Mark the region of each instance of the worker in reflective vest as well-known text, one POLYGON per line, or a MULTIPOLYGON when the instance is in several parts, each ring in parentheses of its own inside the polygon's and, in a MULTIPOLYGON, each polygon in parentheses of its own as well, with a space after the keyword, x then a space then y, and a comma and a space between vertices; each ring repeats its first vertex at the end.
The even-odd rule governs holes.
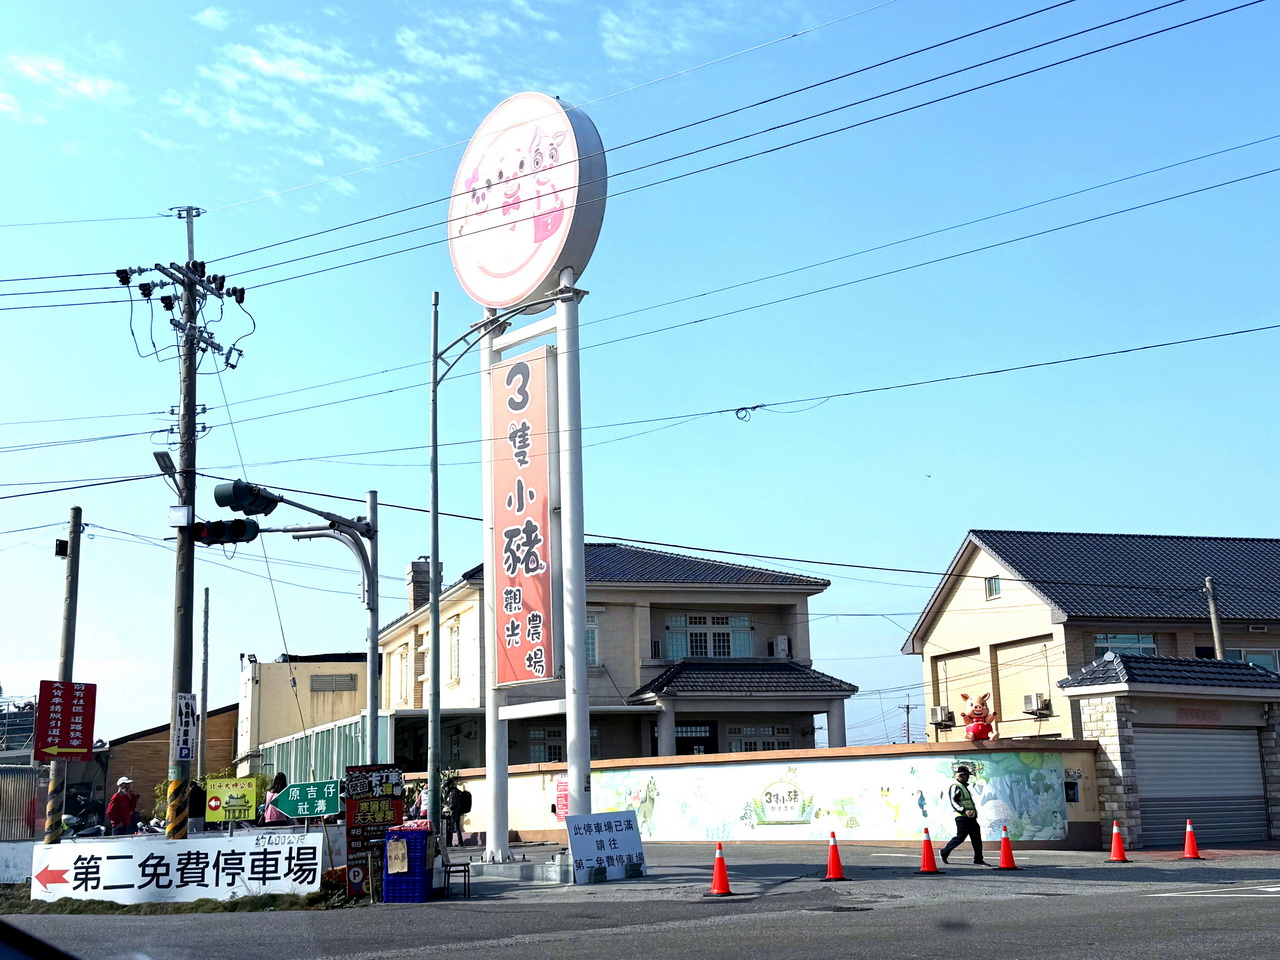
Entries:
POLYGON ((945 845, 940 855, 944 864, 948 862, 950 854, 967 838, 971 840, 974 852, 974 864, 985 865, 982 849, 981 829, 977 819, 976 806, 968 786, 972 771, 967 766, 960 766, 956 772, 956 782, 949 787, 949 798, 956 815, 956 835, 945 845))

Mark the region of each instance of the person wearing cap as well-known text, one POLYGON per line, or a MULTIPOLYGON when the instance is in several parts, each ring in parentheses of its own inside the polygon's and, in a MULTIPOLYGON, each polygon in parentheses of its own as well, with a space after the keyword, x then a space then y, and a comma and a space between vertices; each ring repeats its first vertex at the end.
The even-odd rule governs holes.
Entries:
POLYGON ((117 789, 108 803, 106 811, 110 835, 115 836, 135 833, 134 824, 134 817, 140 797, 132 791, 132 781, 129 777, 121 776, 117 782, 117 789))
POLYGON ((948 863, 951 852, 967 838, 971 840, 974 853, 974 864, 985 865, 982 848, 981 829, 977 819, 976 806, 968 786, 971 770, 965 766, 959 766, 955 773, 956 782, 949 787, 948 796, 955 812, 956 834, 942 849, 940 856, 944 864, 948 863))

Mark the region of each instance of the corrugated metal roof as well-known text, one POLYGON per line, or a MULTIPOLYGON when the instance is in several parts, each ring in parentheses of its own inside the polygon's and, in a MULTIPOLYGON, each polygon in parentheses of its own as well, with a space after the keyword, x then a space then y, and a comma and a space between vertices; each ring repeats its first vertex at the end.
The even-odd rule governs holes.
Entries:
POLYGON ((628 702, 634 702, 650 694, 695 696, 700 695, 725 695, 748 696, 755 694, 784 695, 851 695, 857 692, 857 686, 789 660, 705 659, 691 657, 673 665, 653 680, 639 688, 627 698, 628 702))
POLYGON ((1280 689, 1280 675, 1256 664, 1231 660, 1161 657, 1109 652, 1056 684, 1062 688, 1086 687, 1117 684, 1150 684, 1219 687, 1248 687, 1280 689))
POLYGON ((974 530, 969 535, 978 545, 996 557, 1068 617, 1207 620, 1208 612, 1203 589, 1206 576, 1213 577, 1219 617, 1234 620, 1280 620, 1280 539, 974 530))

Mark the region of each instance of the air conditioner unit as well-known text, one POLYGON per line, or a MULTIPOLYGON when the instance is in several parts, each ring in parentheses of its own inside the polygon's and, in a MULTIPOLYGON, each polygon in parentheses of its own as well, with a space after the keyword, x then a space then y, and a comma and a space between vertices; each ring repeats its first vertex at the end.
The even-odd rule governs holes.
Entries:
POLYGON ((779 635, 769 639, 769 655, 775 658, 782 659, 790 659, 791 653, 789 636, 785 635, 779 635))
POLYGON ((930 723, 941 728, 950 728, 954 726, 954 716, 952 710, 945 706, 935 706, 930 708, 930 723))
POLYGON ((1024 695, 1023 713, 1035 716, 1045 716, 1051 714, 1051 704, 1049 699, 1044 693, 1034 693, 1024 695))

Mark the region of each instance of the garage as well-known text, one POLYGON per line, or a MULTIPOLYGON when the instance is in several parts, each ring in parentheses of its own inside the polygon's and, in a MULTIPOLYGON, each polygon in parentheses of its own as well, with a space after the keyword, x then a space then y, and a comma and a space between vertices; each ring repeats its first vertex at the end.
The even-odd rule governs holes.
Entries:
POLYGON ((1135 766, 1141 813, 1141 838, 1144 846, 1180 845, 1184 842, 1186 821, 1191 818, 1199 843, 1214 843, 1267 840, 1269 830, 1258 728, 1143 727, 1135 723, 1133 729, 1135 766))

